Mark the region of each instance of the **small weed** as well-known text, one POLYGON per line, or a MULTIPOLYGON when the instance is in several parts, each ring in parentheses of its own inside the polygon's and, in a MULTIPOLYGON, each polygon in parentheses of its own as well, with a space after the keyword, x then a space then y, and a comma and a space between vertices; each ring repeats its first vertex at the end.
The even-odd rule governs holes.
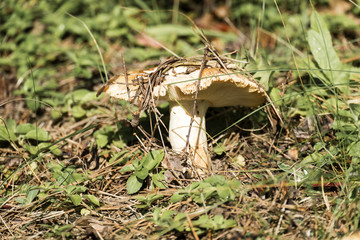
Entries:
POLYGON ((234 180, 229 181, 224 178, 226 177, 219 175, 206 178, 204 181, 199 182, 195 182, 188 186, 188 187, 173 194, 170 200, 172 202, 178 202, 190 197, 194 201, 197 203, 203 203, 207 202, 211 204, 218 201, 223 202, 234 200, 237 194, 241 191, 242 187, 241 182, 234 180))
POLYGON ((161 189, 166 188, 165 179, 162 171, 158 172, 157 173, 156 169, 164 158, 164 150, 152 150, 147 154, 140 160, 136 159, 130 164, 125 166, 121 169, 121 173, 125 173, 130 171, 134 171, 133 175, 131 175, 127 181, 126 188, 128 193, 131 194, 137 193, 141 188, 149 176, 150 183, 150 188, 157 187, 161 189))
POLYGON ((165 195, 153 194, 149 194, 145 196, 138 195, 140 196, 134 196, 133 198, 144 204, 140 204, 136 205, 135 204, 136 208, 148 208, 156 201, 163 198, 164 196, 165 195))
POLYGON ((156 208, 153 214, 153 221, 158 227, 160 231, 159 235, 162 235, 170 231, 175 230, 179 232, 191 232, 193 227, 197 235, 203 234, 207 232, 216 231, 229 228, 236 227, 237 224, 235 220, 231 219, 226 219, 221 215, 215 215, 214 217, 210 217, 207 215, 202 215, 196 220, 190 220, 190 219, 187 213, 177 213, 171 210, 163 210, 162 212, 160 208, 156 208))
POLYGON ((33 124, 27 123, 16 125, 15 121, 11 119, 7 119, 4 125, 0 125, 0 144, 4 144, 12 142, 24 147, 24 149, 30 153, 30 154, 35 155, 40 149, 44 149, 48 147, 53 154, 57 156, 61 155, 62 151, 55 146, 50 146, 51 144, 50 142, 51 138, 48 132, 41 128, 34 126, 33 124))
POLYGON ((71 235, 72 234, 68 231, 72 228, 73 228, 73 225, 70 224, 61 226, 57 225, 55 225, 41 224, 41 227, 48 231, 46 235, 49 237, 70 237, 71 235))

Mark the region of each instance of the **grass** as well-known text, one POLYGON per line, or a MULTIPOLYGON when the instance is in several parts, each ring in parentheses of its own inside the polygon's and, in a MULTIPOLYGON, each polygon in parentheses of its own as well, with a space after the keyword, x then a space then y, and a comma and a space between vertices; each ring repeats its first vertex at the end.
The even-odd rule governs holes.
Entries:
MULTIPOLYGON (((45 1, 5 1, 0 4, 0 41, 0 107, 0 234, 6 239, 38 238, 159 239, 235 239, 284 239, 337 239, 358 229, 360 200, 359 190, 360 158, 359 123, 360 107, 358 90, 360 77, 359 60, 359 1, 341 1, 337 7, 329 1, 298 1, 296 5, 285 1, 234 1, 231 9, 224 16, 212 9, 204 19, 202 3, 124 1, 120 3, 85 0, 75 2, 49 3, 45 1), (123 72, 123 56, 128 70, 142 69, 156 65, 174 53, 187 57, 202 54, 203 43, 188 19, 194 19, 203 29, 210 42, 222 54, 236 50, 230 57, 249 62, 244 67, 264 86, 281 116, 283 123, 267 105, 257 109, 233 108, 210 109, 207 116, 207 126, 215 171, 206 179, 191 177, 191 169, 182 158, 171 151, 164 135, 166 147, 162 146, 158 130, 154 125, 154 114, 145 111, 139 118, 141 128, 133 128, 130 123, 137 108, 124 101, 111 101, 105 96, 95 96, 106 76, 123 72), (170 9, 183 11, 186 16, 170 9)), ((166 103, 159 103, 158 107, 163 123, 168 123, 168 108, 166 103)), ((215 2, 218 10, 222 3, 215 2)))

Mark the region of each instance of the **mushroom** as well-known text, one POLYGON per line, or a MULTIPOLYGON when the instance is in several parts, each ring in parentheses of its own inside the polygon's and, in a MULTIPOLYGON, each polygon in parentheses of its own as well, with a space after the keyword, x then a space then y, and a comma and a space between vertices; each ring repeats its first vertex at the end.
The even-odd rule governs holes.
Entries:
MULTIPOLYGON (((186 151, 191 153, 193 166, 201 173, 210 169, 211 165, 211 161, 208 152, 207 144, 206 121, 205 117, 208 107, 243 106, 250 107, 254 107, 263 103, 265 99, 265 90, 257 83, 246 76, 229 70, 226 72, 221 68, 208 67, 203 69, 202 76, 199 80, 200 71, 200 67, 182 65, 178 65, 171 68, 167 68, 161 75, 163 81, 159 84, 153 87, 152 92, 153 97, 162 100, 170 101, 170 111, 169 140, 173 150, 180 152, 186 151), (194 117, 193 111, 195 96, 198 90, 194 117)), ((108 84, 100 90, 105 92, 116 98, 129 100, 133 100, 136 95, 137 85, 131 84, 134 79, 144 78, 148 75, 159 70, 156 68, 147 72, 128 74, 128 85, 124 76, 121 76, 110 80, 108 84)))

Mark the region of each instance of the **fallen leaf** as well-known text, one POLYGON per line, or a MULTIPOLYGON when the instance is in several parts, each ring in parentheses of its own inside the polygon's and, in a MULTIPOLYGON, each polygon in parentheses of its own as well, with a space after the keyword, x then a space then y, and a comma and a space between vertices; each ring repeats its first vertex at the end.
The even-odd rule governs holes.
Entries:
POLYGON ((291 159, 292 160, 298 160, 299 151, 298 151, 297 147, 292 147, 294 148, 289 149, 287 153, 287 154, 291 159))

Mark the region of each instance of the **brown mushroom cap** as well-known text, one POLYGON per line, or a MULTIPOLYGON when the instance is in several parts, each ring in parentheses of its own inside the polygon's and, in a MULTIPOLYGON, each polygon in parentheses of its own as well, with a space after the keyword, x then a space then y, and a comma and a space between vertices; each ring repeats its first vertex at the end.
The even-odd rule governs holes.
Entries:
MULTIPOLYGON (((244 75, 230 71, 226 72, 219 68, 205 68, 203 71, 197 99, 208 101, 211 107, 237 106, 237 105, 250 107, 254 107, 259 105, 265 101, 265 90, 255 81, 244 75)), ((200 69, 188 73, 190 67, 180 66, 171 69, 164 74, 162 83, 154 87, 153 92, 153 97, 162 100, 178 101, 185 100, 194 100, 197 86, 200 69)), ((143 72, 132 72, 127 75, 128 81, 126 85, 126 80, 124 75, 118 76, 111 79, 108 82, 99 92, 105 92, 116 98, 129 100, 128 95, 132 101, 136 95, 140 86, 139 82, 147 83, 149 74, 157 70, 155 69, 143 72), (129 93, 127 89, 128 85, 129 93)))

